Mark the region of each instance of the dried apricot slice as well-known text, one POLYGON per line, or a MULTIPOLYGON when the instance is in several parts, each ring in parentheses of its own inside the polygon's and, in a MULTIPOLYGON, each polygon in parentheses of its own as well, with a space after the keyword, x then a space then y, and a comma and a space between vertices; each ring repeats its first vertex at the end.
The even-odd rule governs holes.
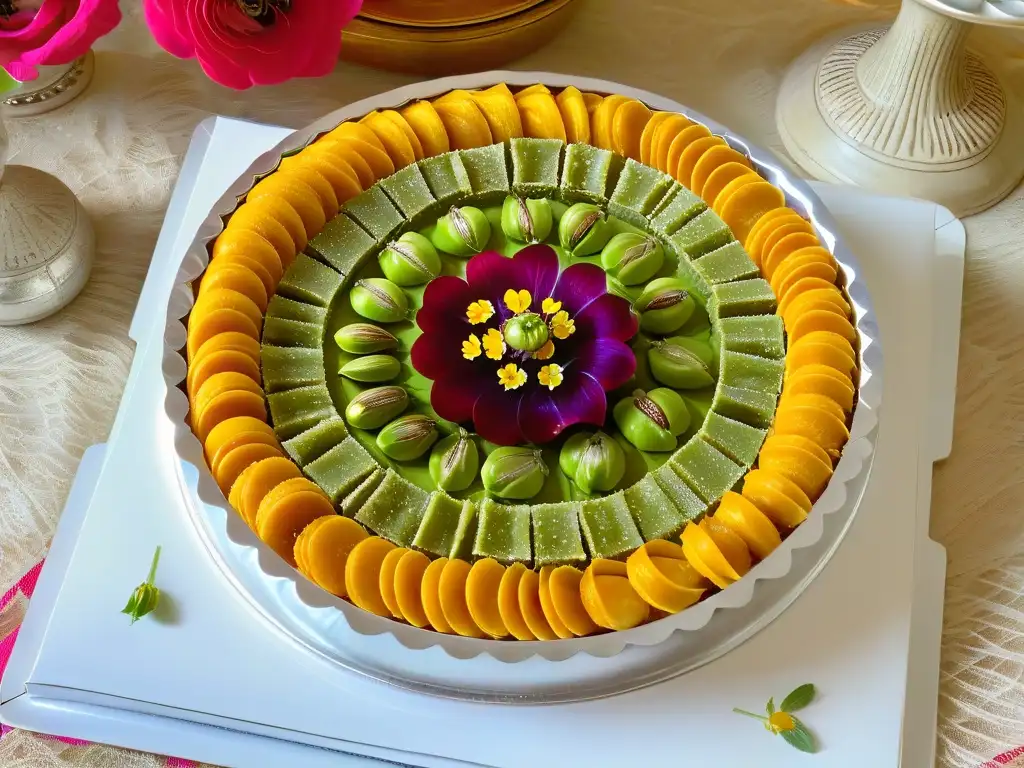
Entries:
POLYGON ((682 184, 692 190, 692 174, 701 157, 712 148, 717 147, 727 146, 724 139, 715 135, 697 138, 687 146, 680 155, 674 176, 682 184))
POLYGON ((705 591, 706 583, 704 579, 686 559, 681 547, 662 540, 652 540, 631 554, 626 562, 629 581, 641 598, 654 607, 669 613, 676 613, 698 601, 705 591))
MULTIPOLYGON (((758 466, 763 469, 778 473, 795 483, 811 499, 816 499, 824 490, 833 472, 831 461, 822 459, 819 455, 796 445, 771 442, 775 438, 791 437, 776 435, 766 441, 758 457, 758 466)), ((813 445, 820 450, 819 446, 813 445)))
POLYGON ((588 115, 592 116, 597 107, 600 105, 604 98, 604 97, 596 93, 584 92, 581 94, 587 109, 588 115))
POLYGON ((752 565, 751 552, 743 539, 733 532, 727 526, 711 517, 704 517, 698 525, 709 534, 720 551, 733 568, 741 577, 747 573, 752 565))
POLYGON ((712 173, 723 165, 731 163, 736 163, 749 168, 749 162, 744 155, 727 144, 723 143, 712 146, 700 156, 694 166, 690 179, 691 191, 704 198, 703 190, 712 173))
MULTIPOLYGON (((198 355, 190 365, 186 382, 191 402, 195 405, 196 397, 201 386, 212 377, 221 373, 230 372, 238 373, 255 382, 261 381, 261 376, 259 366, 247 352, 243 352, 236 349, 222 349, 198 355)), ((231 334, 221 334, 213 337, 203 348, 215 339, 231 334)))
POLYGON ((604 98, 591 114, 591 140, 594 145, 602 149, 614 151, 613 125, 615 112, 624 104, 629 101, 629 97, 618 94, 612 94, 604 98))
POLYGON ((509 632, 501 616, 498 597, 500 586, 506 568, 492 558, 486 558, 473 564, 466 581, 466 600, 470 615, 475 624, 491 637, 500 638, 508 636, 509 632))
POLYGON ((199 415, 214 398, 226 392, 236 390, 244 390, 262 396, 264 391, 255 380, 244 374, 233 371, 226 371, 212 375, 206 379, 198 390, 192 403, 192 410, 199 415))
POLYGON ((708 205, 714 208, 719 196, 723 194, 735 180, 747 177, 751 172, 750 167, 736 162, 729 162, 714 169, 704 184, 700 195, 708 205))
POLYGON ((395 582, 395 575, 399 561, 410 550, 403 547, 397 547, 386 554, 381 566, 379 576, 379 589, 382 599, 395 619, 405 620, 398 603, 395 582))
POLYGON ((491 144, 493 141, 489 126, 482 112, 473 99, 465 92, 454 91, 434 101, 433 105, 445 127, 452 149, 466 149, 491 144))
POLYGON ((646 126, 652 115, 651 109, 636 99, 630 99, 622 104, 614 113, 612 123, 612 142, 614 150, 619 154, 639 161, 641 140, 646 126))
POLYGON ((807 437, 826 450, 830 456, 838 457, 844 444, 849 440, 850 434, 844 419, 837 418, 835 414, 819 407, 805 406, 792 406, 777 412, 773 427, 775 434, 797 434, 807 437))
POLYGON ((333 514, 334 510, 326 496, 315 484, 302 476, 282 482, 265 496, 258 509, 256 519, 256 531, 259 537, 291 565, 295 566, 294 553, 295 541, 303 529, 314 520, 325 515, 333 514))
POLYGON ((539 596, 543 613, 548 623, 558 638, 563 639, 571 639, 574 635, 563 622, 555 609, 550 592, 550 581, 551 573, 556 566, 542 566, 539 578, 539 596))
POLYGON ((748 250, 757 265, 763 269, 764 260, 774 246, 783 238, 792 234, 802 233, 809 234, 814 233, 811 224, 793 211, 789 211, 788 215, 773 217, 759 230, 756 237, 752 237, 748 234, 749 245, 748 250))
POLYGON ((793 252, 780 264, 776 268, 772 278, 773 282, 784 280, 790 272, 804 266, 814 263, 818 263, 830 266, 835 274, 838 274, 837 265, 831 253, 820 244, 799 249, 793 252))
MULTIPOLYGON (((235 485, 239 484, 244 476, 244 481, 234 505, 236 509, 251 527, 255 528, 255 519, 261 502, 272 490, 286 480, 301 477, 301 471, 288 457, 278 456, 265 459, 250 465, 239 478, 235 485)), ((232 486, 232 495, 236 487, 232 486)))
MULTIPOLYGON (((235 433, 225 440, 215 453, 206 453, 210 456, 209 463, 212 473, 217 477, 217 471, 225 457, 239 446, 258 443, 279 449, 279 444, 275 436, 271 433, 255 430, 248 430, 244 430, 235 433)), ((282 454, 278 449, 277 457, 282 454)))
MULTIPOLYGON (((293 262, 297 253, 296 241, 286 226, 266 212, 248 204, 243 204, 230 216, 224 233, 218 237, 218 242, 226 236, 228 240, 236 237, 235 232, 248 231, 260 236, 272 246, 281 264, 285 268, 293 262)), ((301 220, 293 210, 295 218, 301 226, 301 220)), ((216 244, 213 256, 217 257, 216 244)))
POLYGON ((805 334, 797 340, 790 343, 790 350, 797 350, 809 345, 818 344, 825 344, 834 347, 843 352, 844 355, 852 360, 856 361, 856 353, 852 345, 848 339, 840 334, 824 330, 815 330, 805 334))
POLYGON ((247 208, 252 209, 252 215, 276 221, 284 227, 291 238, 296 252, 303 251, 308 241, 305 226, 301 217, 294 207, 281 197, 275 196, 265 196, 254 200, 248 201, 241 206, 240 211, 247 208))
POLYGON ((202 410, 194 412, 193 428, 202 443, 214 426, 228 419, 245 416, 266 420, 267 414, 265 401, 262 395, 245 390, 229 390, 221 393, 212 398, 202 410))
POLYGON ((590 117, 583 95, 575 86, 567 86, 556 97, 556 102, 559 108, 566 133, 566 142, 571 143, 589 143, 591 138, 590 117))
MULTIPOLYGON (((383 145, 396 170, 411 164, 417 160, 416 152, 405 130, 389 117, 379 111, 374 111, 361 118, 360 123, 371 129, 383 145)), ((422 156, 422 148, 417 138, 417 145, 422 156)))
POLYGON ((805 337, 799 345, 795 345, 787 352, 786 363, 786 374, 787 380, 803 367, 809 365, 823 365, 833 368, 845 376, 852 377, 856 369, 856 361, 842 349, 831 344, 819 342, 810 344, 805 337))
POLYGON ((711 132, 706 126, 694 123, 682 129, 673 139, 666 152, 665 172, 675 178, 679 170, 682 155, 691 144, 697 141, 711 137, 711 132))
POLYGON ((650 617, 650 606, 637 592, 628 579, 625 563, 617 563, 623 568, 615 575, 602 574, 602 565, 594 566, 597 561, 592 561, 581 581, 580 592, 584 607, 591 618, 598 626, 618 631, 629 629, 644 623, 650 617))
POLYGON ((190 370, 208 356, 216 352, 225 351, 240 351, 258 365, 260 360, 260 345, 259 341, 243 333, 229 332, 214 336, 199 348, 190 362, 190 370))
POLYGON ((246 315, 258 329, 262 327, 263 319, 263 313, 258 306, 248 297, 237 291, 224 288, 214 288, 199 294, 192 309, 190 318, 200 319, 204 314, 214 310, 227 308, 236 310, 246 315))
POLYGON ((284 268, 280 255, 271 242, 253 230, 228 228, 218 236, 214 243, 211 253, 211 264, 220 261, 227 261, 229 255, 237 255, 260 264, 273 279, 273 283, 268 291, 268 295, 273 293, 274 288, 283 274, 284 268))
POLYGON ((770 281, 774 275, 776 269, 790 256, 799 250, 805 248, 819 246, 820 242, 815 234, 806 232, 793 232, 772 243, 770 249, 763 253, 761 266, 763 275, 770 281))
POLYGON ((250 202, 269 196, 279 197, 289 204, 299 215, 303 222, 307 238, 315 237, 325 225, 327 218, 320 199, 314 189, 299 179, 282 173, 272 173, 257 183, 246 195, 246 202, 250 202))
POLYGON ((543 94, 550 94, 550 89, 545 85, 541 83, 536 83, 525 88, 519 91, 515 94, 516 97, 525 96, 538 93, 543 94))
POLYGON ((301 163, 291 165, 286 168, 283 164, 274 175, 290 179, 295 179, 302 182, 312 189, 319 200, 326 220, 330 220, 337 215, 340 205, 335 189, 328 177, 308 164, 301 163))
POLYGON ((532 632, 526 622, 521 609, 519 599, 519 585, 523 575, 528 569, 521 563, 515 563, 505 569, 498 591, 498 607, 501 620, 512 636, 519 640, 529 641, 537 639, 532 632))
POLYGON ((222 491, 227 495, 238 476, 250 465, 262 460, 283 455, 277 446, 256 442, 240 445, 227 452, 221 459, 213 471, 214 477, 222 491))
POLYGON ((348 598, 358 607, 366 611, 382 617, 391 617, 391 613, 380 592, 380 573, 383 562, 388 553, 395 549, 395 545, 385 539, 370 535, 356 544, 349 553, 345 563, 345 587, 348 598))
MULTIPOLYGON (((316 519, 303 529, 296 539, 293 553, 296 563, 296 567, 311 581, 313 581, 306 555, 309 540, 316 529, 337 515, 325 515, 316 519)), ((236 482, 236 486, 244 482, 245 472, 236 482)))
POLYGON ((817 289, 806 291, 801 295, 788 300, 785 312, 776 311, 776 315, 782 315, 787 332, 793 328, 797 320, 804 314, 814 311, 823 311, 830 312, 844 318, 849 318, 850 307, 837 287, 833 286, 826 289, 817 289))
POLYGON ((654 137, 656 132, 660 125, 668 119, 672 117, 674 113, 662 111, 654 111, 644 127, 640 142, 640 161, 645 164, 654 167, 653 160, 653 155, 654 137))
POLYGON ((327 153, 314 151, 313 147, 309 147, 297 155, 283 159, 280 168, 288 170, 309 169, 321 175, 328 181, 332 188, 339 206, 358 195, 363 189, 358 175, 353 167, 348 163, 327 153))
MULTIPOLYGON (((837 274, 835 266, 819 262, 808 263, 795 267, 786 273, 784 277, 779 278, 780 270, 776 270, 772 283, 773 290, 780 300, 784 298, 792 286, 798 281, 805 278, 816 278, 834 284, 837 274)), ((784 267, 792 256, 782 263, 784 267)))
POLYGON ((849 313, 849 306, 838 287, 833 284, 819 278, 809 277, 799 280, 790 287, 785 297, 779 301, 777 313, 785 316, 788 307, 799 298, 801 294, 813 291, 833 291, 841 304, 849 313))
POLYGON ((713 202, 709 203, 714 211, 719 214, 725 204, 737 191, 746 186, 757 183, 762 183, 763 179, 755 171, 747 169, 747 172, 737 177, 728 183, 715 197, 713 202))
POLYGON ((368 126, 356 121, 348 121, 341 124, 326 135, 331 138, 352 137, 359 139, 372 145, 383 152, 386 152, 386 148, 379 138, 368 126))
POLYGON ((852 411, 855 392, 851 379, 837 370, 828 366, 811 364, 795 370, 786 382, 785 392, 794 396, 805 394, 813 394, 826 397, 834 402, 846 413, 852 411))
POLYGON ((416 627, 425 627, 430 623, 424 608, 422 596, 422 584, 425 573, 430 563, 429 557, 420 552, 409 550, 404 553, 395 570, 395 593, 399 609, 407 622, 416 627))
POLYGON ((843 408, 831 398, 820 394, 812 393, 792 393, 787 387, 778 403, 777 413, 791 407, 800 407, 804 406, 815 407, 827 412, 845 422, 845 413, 843 408))
POLYGON ((351 137, 333 140, 325 137, 310 146, 305 152, 313 153, 329 160, 339 167, 345 169, 346 176, 355 178, 360 191, 373 185, 378 177, 374 165, 378 165, 381 169, 394 166, 394 162, 386 152, 375 148, 370 144, 351 137), (368 158, 373 158, 373 165, 368 158))
POLYGON ((767 212, 761 217, 748 234, 747 240, 743 243, 745 249, 749 251, 755 246, 763 245, 763 237, 769 232, 768 225, 777 219, 794 216, 800 218, 792 209, 784 206, 779 207, 767 212))
POLYGON ((526 95, 518 94, 515 98, 520 114, 524 136, 538 138, 551 138, 565 141, 567 136, 562 116, 554 97, 549 93, 542 93, 536 92, 526 95))
POLYGON ((741 538, 759 560, 763 560, 781 544, 781 537, 773 522, 751 502, 743 496, 732 491, 727 491, 723 496, 713 518, 741 538))
POLYGON ((230 308, 221 308, 208 311, 198 316, 191 314, 188 324, 187 351, 188 357, 192 359, 196 350, 216 335, 232 332, 242 333, 255 339, 259 339, 259 329, 247 315, 238 310, 230 308))
POLYGON ((752 227, 767 212, 784 204, 785 196, 779 188, 765 181, 743 186, 723 201, 717 201, 719 215, 729 225, 737 239, 744 242, 752 227))
POLYGON ((683 552, 689 563, 700 573, 718 587, 724 588, 740 578, 740 574, 719 547, 716 541, 707 530, 689 521, 684 529, 682 535, 683 552))
POLYGON ((563 624, 576 636, 585 636, 595 632, 599 629, 586 611, 580 593, 583 572, 569 565, 557 566, 551 573, 548 585, 550 599, 556 613, 563 624))
POLYGON ((405 135, 412 148, 416 160, 422 160, 425 156, 424 148, 415 131, 402 114, 394 110, 386 110, 379 113, 384 117, 396 125, 405 135))
POLYGON ((811 508, 811 501, 798 486, 783 475, 767 469, 757 469, 748 473, 744 479, 742 496, 750 501, 778 527, 793 528, 805 520, 811 508))
MULTIPOLYGON (((677 136, 684 130, 694 124, 690 119, 678 113, 672 113, 655 128, 652 140, 650 165, 664 172, 668 169, 668 156, 671 145, 677 136)), ((678 154, 676 160, 678 165, 678 154)))
POLYGON ((849 320, 844 316, 825 310, 813 310, 800 314, 794 321, 792 329, 788 334, 791 343, 811 334, 819 332, 829 332, 840 336, 852 343, 857 342, 857 331, 849 320))
POLYGON ((557 636, 546 619, 540 597, 540 577, 535 571, 525 570, 520 578, 518 588, 518 600, 522 616, 530 632, 537 640, 555 640, 557 636))
POLYGON ((443 572, 448 563, 448 558, 442 557, 429 563, 428 567, 425 569, 421 583, 421 600, 425 614, 434 630, 446 634, 450 634, 454 631, 445 618, 440 599, 440 580, 443 572))
POLYGON ((427 101, 418 101, 402 109, 402 115, 415 132, 422 147, 424 155, 428 157, 445 153, 450 151, 449 139, 443 123, 432 104, 427 101))
POLYGON ((348 594, 346 577, 348 559, 357 546, 369 537, 366 531, 352 519, 335 514, 313 531, 303 551, 310 576, 321 587, 339 597, 344 597, 348 594))
POLYGON ((256 272, 240 263, 220 260, 211 262, 203 276, 199 294, 217 289, 231 290, 247 297, 257 306, 261 313, 265 313, 268 302, 268 292, 264 283, 256 272))
POLYGON ((470 613, 467 602, 466 585, 471 567, 469 563, 460 559, 450 559, 441 574, 439 585, 439 598, 446 621, 457 634, 468 637, 484 638, 484 633, 475 623, 470 613))
MULTIPOLYGON (((503 142, 524 135, 523 123, 515 99, 506 84, 500 83, 485 90, 471 92, 473 98, 483 114, 491 131, 492 138, 495 143, 503 142)), ((585 116, 585 105, 583 111, 585 116)))

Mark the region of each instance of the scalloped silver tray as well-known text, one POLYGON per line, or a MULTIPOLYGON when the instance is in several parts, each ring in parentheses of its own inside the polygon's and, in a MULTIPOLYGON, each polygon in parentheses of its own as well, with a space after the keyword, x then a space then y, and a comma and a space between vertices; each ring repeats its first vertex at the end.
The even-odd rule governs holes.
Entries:
POLYGON ((811 582, 838 546, 855 515, 869 479, 882 392, 882 356, 874 310, 855 258, 839 237, 831 215, 806 183, 789 175, 774 157, 704 116, 664 97, 607 81, 540 72, 491 72, 436 80, 404 87, 351 104, 296 132, 256 160, 213 207, 182 264, 168 306, 163 369, 168 390, 165 406, 175 449, 182 460, 181 489, 193 522, 224 574, 253 607, 310 650, 352 670, 395 685, 437 695, 480 700, 529 703, 583 700, 642 687, 688 671, 720 656, 772 622, 811 582), (317 588, 263 545, 227 503, 206 466, 201 446, 186 424, 187 399, 178 386, 187 371, 179 350, 184 346, 185 329, 181 321, 192 305, 190 282, 201 274, 207 262, 206 244, 223 229, 223 220, 257 179, 276 168, 282 153, 298 149, 346 119, 458 88, 484 87, 502 81, 518 86, 541 82, 558 87, 572 84, 585 90, 632 95, 654 108, 684 112, 749 155, 761 174, 784 190, 788 204, 807 216, 842 268, 861 339, 861 378, 850 438, 830 484, 804 523, 778 549, 736 584, 680 613, 628 631, 553 642, 504 642, 443 635, 374 616, 317 588))

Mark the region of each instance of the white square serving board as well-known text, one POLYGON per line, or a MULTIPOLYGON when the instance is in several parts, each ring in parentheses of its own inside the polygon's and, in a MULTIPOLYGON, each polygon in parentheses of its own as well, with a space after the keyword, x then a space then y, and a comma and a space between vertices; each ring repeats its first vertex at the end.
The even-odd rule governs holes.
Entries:
MULTIPOLYGON (((184 164, 130 332, 138 349, 109 442, 86 452, 10 663, 0 686, 0 719, 8 725, 232 766, 361 766, 383 761, 418 766, 589 766, 621 765, 789 768, 795 765, 924 768, 933 764, 945 555, 928 537, 932 464, 948 455, 951 441, 964 248, 963 226, 933 203, 876 197, 849 189, 815 185, 861 263, 877 311, 885 359, 885 385, 873 476, 853 525, 831 561, 804 594, 772 624, 729 654, 693 672, 643 690, 595 701, 548 706, 482 704, 433 698, 371 681, 307 652, 256 613, 211 560, 183 505, 163 401, 162 353, 167 297, 186 248, 209 208, 252 159, 278 142, 287 130, 215 117, 199 126, 184 164), (802 715, 822 743, 818 756, 803 756, 750 720, 731 713, 734 706, 756 711, 805 681, 817 685, 820 697, 802 715), (131 627, 119 610, 144 575, 156 545, 163 546, 158 581, 166 597, 159 612, 131 627)), ((438 648, 420 652, 429 665, 438 648)))

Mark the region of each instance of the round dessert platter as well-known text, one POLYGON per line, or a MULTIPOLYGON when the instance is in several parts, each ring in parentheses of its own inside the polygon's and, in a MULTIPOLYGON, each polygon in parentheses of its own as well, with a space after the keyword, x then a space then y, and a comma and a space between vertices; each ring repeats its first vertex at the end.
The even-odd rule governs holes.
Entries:
POLYGON ((807 186, 786 176, 766 154, 679 104, 613 83, 541 73, 498 72, 418 84, 353 104, 298 132, 256 161, 213 210, 185 264, 168 312, 167 413, 176 422, 184 495, 210 550, 250 604, 304 646, 335 662, 392 683, 443 695, 532 701, 588 698, 649 684, 715 659, 776 617, 824 565, 853 518, 869 475, 880 394, 880 352, 868 295, 826 212, 807 186))

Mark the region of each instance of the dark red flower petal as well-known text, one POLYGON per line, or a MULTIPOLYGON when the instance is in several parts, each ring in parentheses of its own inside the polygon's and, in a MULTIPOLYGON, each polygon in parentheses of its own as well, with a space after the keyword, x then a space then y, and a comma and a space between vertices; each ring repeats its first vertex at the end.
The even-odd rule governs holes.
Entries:
POLYGON ((415 370, 426 378, 435 380, 455 376, 472 376, 475 363, 464 358, 461 349, 462 339, 451 333, 432 332, 424 333, 417 338, 410 351, 411 362, 415 370))
POLYGON ((481 297, 473 295, 468 285, 462 279, 452 276, 441 276, 431 281, 425 289, 421 308, 417 311, 416 322, 424 332, 434 331, 452 333, 454 326, 468 324, 465 314, 469 304, 481 297))
POLYGON ((567 311, 572 318, 595 300, 606 293, 606 276, 604 271, 599 267, 593 264, 583 263, 577 263, 563 271, 552 294, 555 299, 562 302, 562 309, 567 311))
POLYGON ((581 344, 574 359, 567 369, 576 368, 594 377, 605 390, 612 390, 622 385, 634 375, 637 363, 633 351, 626 343, 613 339, 592 339, 581 344))
POLYGON ((549 246, 541 244, 526 247, 510 258, 495 252, 484 252, 473 257, 467 265, 466 276, 472 290, 488 297, 505 317, 508 313, 502 300, 507 289, 528 290, 532 295, 534 309, 539 310, 542 300, 551 295, 558 277, 559 266, 556 252, 549 246))
POLYGON ((593 301, 583 310, 575 316, 576 336, 589 339, 609 338, 627 342, 636 335, 638 328, 638 320, 627 301, 620 297, 606 293, 593 301))
POLYGON ((520 404, 524 397, 521 390, 505 391, 499 384, 495 373, 495 386, 484 391, 475 402, 473 410, 473 423, 478 434, 487 441, 504 446, 516 445, 528 441, 519 426, 518 417, 520 410, 520 404))
POLYGON ((470 422, 473 418, 474 406, 482 391, 484 382, 473 376, 457 376, 439 379, 434 382, 430 391, 430 401, 432 407, 440 418, 457 423, 463 423, 470 422))
POLYGON ((566 369, 564 382, 557 389, 538 388, 524 401, 519 411, 519 428, 528 441, 539 444, 548 442, 556 437, 565 429, 577 423, 586 423, 602 426, 606 418, 607 400, 604 389, 596 379, 581 369, 566 369))

